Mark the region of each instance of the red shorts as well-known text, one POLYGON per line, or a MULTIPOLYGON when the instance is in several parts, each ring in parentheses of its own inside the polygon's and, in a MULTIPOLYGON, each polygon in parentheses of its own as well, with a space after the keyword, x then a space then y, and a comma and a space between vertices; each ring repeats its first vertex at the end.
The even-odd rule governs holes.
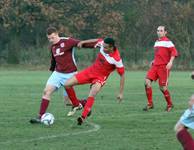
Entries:
POLYGON ((82 70, 83 71, 77 73, 75 76, 78 81, 78 84, 84 84, 89 83, 93 84, 97 82, 101 84, 103 86, 106 82, 106 80, 108 76, 103 76, 96 73, 92 73, 90 69, 86 69, 82 70))
POLYGON ((162 65, 160 66, 152 66, 148 71, 146 77, 147 78, 151 80, 156 81, 158 78, 158 82, 160 86, 167 86, 168 84, 168 79, 170 72, 171 71, 166 69, 166 65, 162 65))

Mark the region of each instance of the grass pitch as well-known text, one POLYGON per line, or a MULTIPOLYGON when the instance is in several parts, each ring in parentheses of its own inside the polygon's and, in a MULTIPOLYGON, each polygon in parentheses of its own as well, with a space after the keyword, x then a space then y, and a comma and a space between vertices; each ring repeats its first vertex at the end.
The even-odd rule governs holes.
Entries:
MULTIPOLYGON (((67 117, 66 114, 71 108, 64 105, 63 94, 63 89, 61 89, 53 95, 48 111, 55 115, 55 123, 49 127, 42 125, 32 125, 28 122, 30 118, 36 116, 38 112, 43 89, 50 73, 46 71, 31 71, 19 70, 11 71, 0 70, 0 149, 5 150, 59 150, 63 149, 68 150, 150 150, 182 150, 181 146, 177 141, 173 129, 175 124, 180 116, 187 107, 187 102, 189 97, 194 91, 194 82, 189 78, 190 72, 172 72, 171 75, 169 87, 175 107, 173 111, 168 113, 164 111, 166 103, 158 87, 158 83, 153 83, 153 89, 154 109, 148 112, 143 112, 142 109, 146 103, 146 97, 144 91, 144 77, 147 72, 126 72, 126 78, 124 98, 122 103, 117 102, 116 97, 119 87, 119 76, 115 73, 110 76, 107 83, 97 97, 94 105, 92 114, 82 126, 76 126, 76 119, 82 112, 78 112, 72 117, 67 117)), ((87 97, 90 85, 76 86, 76 91, 79 98, 83 98, 87 97)))

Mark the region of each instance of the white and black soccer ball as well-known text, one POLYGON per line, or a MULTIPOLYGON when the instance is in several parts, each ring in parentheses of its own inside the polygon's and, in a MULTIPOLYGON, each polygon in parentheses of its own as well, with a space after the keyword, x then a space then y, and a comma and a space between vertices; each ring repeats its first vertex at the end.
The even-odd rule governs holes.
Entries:
POLYGON ((46 113, 42 115, 41 118, 41 122, 46 125, 48 126, 53 124, 55 119, 53 114, 50 113, 46 113))

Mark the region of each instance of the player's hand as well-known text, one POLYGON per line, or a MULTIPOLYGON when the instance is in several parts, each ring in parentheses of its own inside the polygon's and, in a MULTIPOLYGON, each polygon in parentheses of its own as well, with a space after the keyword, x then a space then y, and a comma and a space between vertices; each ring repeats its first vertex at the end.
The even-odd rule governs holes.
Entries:
POLYGON ((77 45, 78 48, 82 48, 83 44, 84 44, 83 41, 80 41, 77 45))
POLYGON ((166 65, 166 69, 170 70, 172 67, 172 62, 171 61, 166 65))
POLYGON ((191 77, 194 81, 194 70, 191 74, 191 77))
POLYGON ((118 94, 117 99, 119 102, 120 103, 121 102, 123 98, 123 94, 118 94))
POLYGON ((151 61, 149 65, 150 69, 152 67, 153 63, 153 61, 151 61))

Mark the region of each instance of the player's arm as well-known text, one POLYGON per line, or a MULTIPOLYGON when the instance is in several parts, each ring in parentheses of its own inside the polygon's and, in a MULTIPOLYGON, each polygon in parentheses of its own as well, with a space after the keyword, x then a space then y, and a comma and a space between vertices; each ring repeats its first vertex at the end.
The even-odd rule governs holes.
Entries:
POLYGON ((154 62, 154 60, 152 60, 149 65, 149 67, 153 67, 152 66, 154 62))
POLYGON ((178 53, 175 47, 174 48, 174 44, 172 42, 172 47, 169 48, 170 53, 171 57, 170 60, 166 66, 166 70, 167 68, 168 70, 172 68, 173 64, 173 62, 176 56, 177 58, 178 54, 178 53))
POLYGON ((85 48, 95 48, 98 42, 104 41, 101 39, 88 39, 90 40, 86 40, 80 41, 78 44, 79 49, 80 48, 84 47, 85 48))
POLYGON ((56 66, 56 62, 54 57, 51 51, 51 61, 49 70, 53 72, 54 71, 56 66))
POLYGON ((120 102, 123 98, 124 87, 125 77, 124 72, 121 76, 120 74, 120 91, 117 97, 117 98, 119 101, 120 102))
POLYGON ((120 77, 120 86, 119 93, 117 97, 117 98, 119 101, 120 103, 123 98, 124 87, 125 79, 125 71, 124 67, 120 67, 122 68, 117 68, 117 72, 119 73, 120 77))
POLYGON ((79 44, 80 40, 73 38, 68 38, 68 40, 69 44, 73 47, 78 47, 78 42, 79 44))
POLYGON ((175 56, 171 56, 170 60, 166 66, 166 69, 170 70, 172 68, 173 62, 175 58, 175 56))

